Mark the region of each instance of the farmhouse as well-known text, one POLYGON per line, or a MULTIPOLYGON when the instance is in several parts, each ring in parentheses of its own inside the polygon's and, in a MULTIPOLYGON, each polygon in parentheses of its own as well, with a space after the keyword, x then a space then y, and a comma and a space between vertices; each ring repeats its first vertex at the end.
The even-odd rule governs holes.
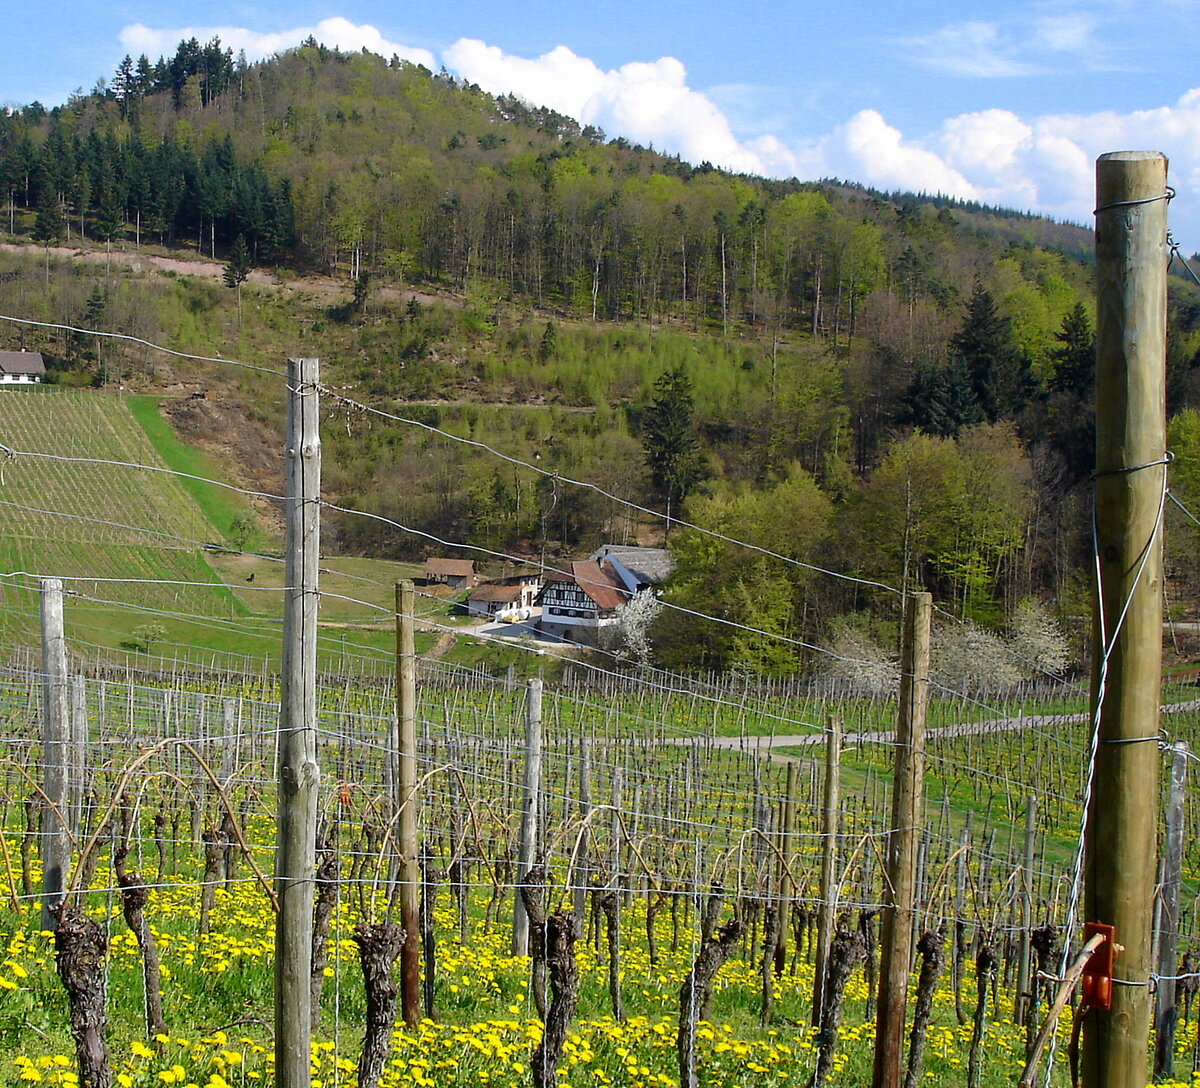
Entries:
POLYGON ((425 569, 425 580, 427 584, 444 584, 455 590, 472 587, 475 581, 474 561, 446 558, 431 557, 426 560, 425 569))
POLYGON ((570 572, 557 572, 549 576, 537 599, 543 610, 538 626, 544 634, 567 642, 603 647, 616 638, 619 609, 631 599, 635 591, 626 584, 611 562, 606 559, 599 561, 589 560, 570 563, 570 572))
POLYGON ((607 544, 602 546, 588 558, 592 561, 606 561, 632 593, 657 586, 664 582, 673 569, 674 562, 670 552, 666 549, 607 544))
POLYGON ((0 385, 23 384, 33 384, 40 383, 45 375, 46 370, 42 356, 37 352, 11 351, 0 351, 0 385))
POLYGON ((474 617, 487 618, 502 612, 508 612, 522 607, 520 586, 491 583, 484 583, 471 590, 466 601, 467 613, 474 617))

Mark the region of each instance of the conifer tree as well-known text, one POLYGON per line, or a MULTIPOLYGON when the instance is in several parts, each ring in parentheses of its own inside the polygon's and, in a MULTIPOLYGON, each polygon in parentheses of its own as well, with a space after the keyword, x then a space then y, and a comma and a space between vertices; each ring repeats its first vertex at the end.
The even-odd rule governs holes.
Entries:
POLYGON ((223 272, 223 281, 227 287, 235 289, 237 300, 239 325, 241 321, 241 286, 248 277, 251 265, 250 255, 244 236, 239 233, 231 249, 228 261, 223 272))
POLYGON ((1050 353, 1056 367, 1049 383, 1051 391, 1073 392, 1085 397, 1090 393, 1094 383, 1095 357, 1095 339, 1085 305, 1080 301, 1067 315, 1060 330, 1054 335, 1059 345, 1050 353))
POLYGON ((668 524, 673 511, 702 476, 695 424, 691 382, 681 364, 660 376, 654 386, 654 396, 646 412, 643 445, 653 488, 666 500, 668 524))
POLYGON ((999 312, 992 294, 978 283, 969 303, 964 323, 951 339, 951 354, 965 366, 976 401, 988 422, 1011 416, 1028 402, 1031 386, 1028 364, 1015 349, 1012 343, 1008 322, 999 312))

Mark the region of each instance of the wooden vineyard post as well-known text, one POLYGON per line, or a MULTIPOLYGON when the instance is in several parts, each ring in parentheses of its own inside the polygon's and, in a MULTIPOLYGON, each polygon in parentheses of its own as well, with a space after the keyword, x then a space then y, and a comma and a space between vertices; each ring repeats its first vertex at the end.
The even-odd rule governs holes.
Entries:
POLYGON ((1113 983, 1111 1009, 1093 1008, 1083 1021, 1082 1082, 1086 1088, 1142 1088, 1146 1083, 1150 1023, 1151 921, 1155 878, 1159 711, 1162 649, 1162 510, 1165 499, 1166 167, 1166 158, 1158 152, 1116 152, 1099 157, 1096 174, 1097 339, 1095 519, 1099 585, 1094 637, 1093 700, 1098 731, 1085 834, 1084 921, 1114 926, 1113 944, 1121 947, 1113 969, 1122 982, 1113 983))
POLYGON ((1020 947, 1017 977, 1016 997, 1014 1002, 1015 1022, 1019 1025, 1025 1025, 1032 1002, 1030 988, 1032 905, 1032 888, 1035 841, 1036 811, 1036 797, 1031 796, 1027 798, 1024 836, 1024 860, 1021 873, 1020 908, 1020 947))
POLYGON ((776 942, 774 952, 774 968, 776 976, 782 975, 787 966, 793 904, 796 894, 796 830, 799 782, 798 763, 792 759, 788 764, 780 834, 779 922, 776 928, 776 942))
POLYGON ((405 935, 401 955, 401 1006, 403 1019, 409 1027, 416 1027, 421 1017, 420 970, 421 966, 420 917, 421 878, 418 848, 416 749, 416 667, 414 621, 415 595, 413 581, 403 580, 396 585, 398 738, 397 808, 400 861, 400 894, 401 922, 405 935))
POLYGON ((319 777, 316 755, 316 654, 319 544, 320 448, 318 425, 318 360, 293 358, 288 365, 288 414, 286 444, 286 490, 285 580, 278 769, 278 814, 274 887, 278 902, 275 944, 275 1061, 277 1088, 310 1088, 311 956, 316 825, 319 777))
POLYGON ((903 1042, 908 978, 912 959, 911 935, 915 893, 916 857, 921 813, 932 600, 930 593, 920 592, 906 598, 891 821, 887 857, 887 882, 890 889, 882 915, 878 996, 872 1088, 899 1088, 903 1071, 903 1042))
POLYGON ((43 721, 41 823, 41 859, 43 871, 41 925, 43 930, 55 929, 53 912, 62 901, 70 858, 69 832, 67 824, 69 800, 67 783, 69 699, 66 646, 64 627, 62 582, 58 579, 42 579, 40 583, 41 669, 43 721))
POLYGON ((827 732, 822 827, 821 833, 822 845, 817 942, 815 962, 812 1021, 814 1026, 820 1026, 823 1007, 829 950, 833 934, 836 906, 834 888, 834 875, 837 863, 837 820, 840 778, 839 769, 841 738, 841 717, 831 713, 828 722, 827 732))
POLYGON ((538 677, 528 680, 528 698, 525 723, 525 760, 517 862, 515 871, 516 883, 511 954, 524 956, 529 954, 529 919, 519 889, 533 863, 538 833, 540 780, 541 772, 541 719, 543 682, 538 677))
POLYGON ((1183 874, 1184 791, 1187 781, 1187 766, 1192 754, 1181 740, 1171 748, 1171 791, 1167 801, 1166 831, 1163 837, 1163 880, 1158 949, 1158 986, 1154 1002, 1154 1080, 1160 1080, 1172 1077, 1175 1071, 1175 1029, 1179 1019, 1179 1010, 1176 1001, 1179 990, 1174 976, 1178 967, 1179 941, 1179 884, 1183 874))

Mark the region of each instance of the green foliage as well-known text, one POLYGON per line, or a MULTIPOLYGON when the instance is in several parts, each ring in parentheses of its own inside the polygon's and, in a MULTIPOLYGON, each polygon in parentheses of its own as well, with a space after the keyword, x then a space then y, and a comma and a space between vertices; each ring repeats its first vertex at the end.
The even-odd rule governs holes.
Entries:
POLYGON ((229 525, 227 533, 227 538, 232 546, 240 551, 244 551, 257 533, 257 522, 250 514, 242 514, 233 518, 229 525))
POLYGON ((989 422, 1010 417, 1026 403, 1031 392, 1027 361, 1018 353, 1012 341, 1009 323, 998 311, 991 293, 979 282, 972 296, 963 323, 950 341, 951 352, 962 362, 969 377, 974 397, 989 422))
POLYGON ((1095 338, 1086 307, 1080 300, 1064 320, 1061 328, 1054 336, 1059 345, 1050 352, 1055 367, 1048 385, 1052 391, 1073 393, 1085 400, 1094 387, 1095 367, 1095 338))
POLYGON ((156 645, 164 640, 167 636, 166 628, 161 624, 156 622, 143 624, 135 628, 127 642, 123 644, 134 650, 147 654, 151 653, 156 645))
POLYGON ((238 234, 230 251, 229 257, 223 271, 222 278, 225 285, 230 288, 239 289, 248 277, 251 266, 251 259, 244 235, 238 234))
POLYGON ((742 486, 715 485, 709 494, 694 496, 686 506, 687 520, 697 527, 681 529, 671 544, 676 566, 667 586, 666 601, 688 611, 667 610, 654 629, 659 659, 671 667, 723 668, 735 665, 752 671, 774 673, 794 668, 798 663, 794 646, 787 639, 797 638, 809 583, 808 570, 785 560, 811 563, 829 537, 834 508, 809 473, 793 465, 787 475, 761 490, 742 486), (730 624, 699 623, 692 612, 721 616, 730 624), (760 629, 786 638, 774 639, 740 627, 760 629), (746 542, 752 548, 722 540, 711 533, 746 542))
POLYGON ((643 429, 642 440, 652 488, 667 502, 668 512, 679 505, 701 477, 698 437, 696 433, 691 385, 688 375, 681 365, 659 376, 653 387, 653 397, 642 419, 643 429))
POLYGON ((1014 557, 1024 541, 1025 525, 1031 506, 1031 476, 1029 462, 1012 427, 986 424, 964 430, 956 441, 917 433, 895 444, 868 482, 853 507, 854 522, 860 535, 860 560, 866 572, 906 589, 921 585, 942 598, 956 599, 962 614, 990 615, 997 599, 1003 565, 1014 557))

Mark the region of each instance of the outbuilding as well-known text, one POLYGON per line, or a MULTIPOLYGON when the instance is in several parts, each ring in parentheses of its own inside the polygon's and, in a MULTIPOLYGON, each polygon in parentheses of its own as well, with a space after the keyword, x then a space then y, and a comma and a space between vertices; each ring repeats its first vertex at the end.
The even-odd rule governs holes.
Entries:
POLYGON ((46 369, 42 355, 38 352, 14 351, 0 351, 0 385, 17 385, 40 384, 45 376, 46 369))

